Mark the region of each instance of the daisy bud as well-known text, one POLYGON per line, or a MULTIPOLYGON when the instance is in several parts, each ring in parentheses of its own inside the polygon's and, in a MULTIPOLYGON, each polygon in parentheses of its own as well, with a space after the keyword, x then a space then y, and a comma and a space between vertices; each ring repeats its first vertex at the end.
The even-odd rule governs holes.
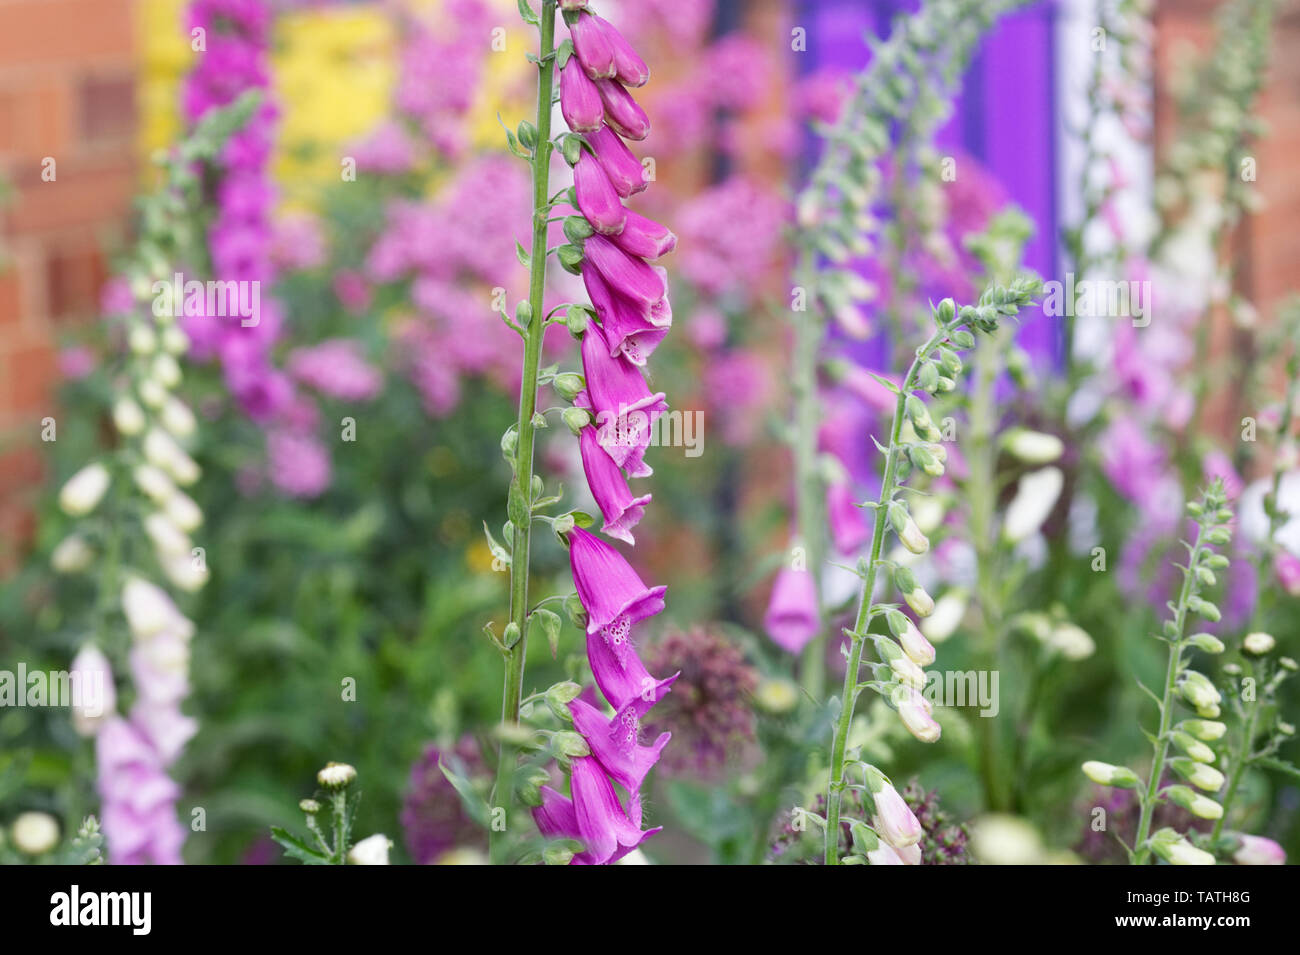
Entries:
POLYGON ((1243 639, 1243 648, 1246 652, 1256 656, 1261 656, 1269 653, 1275 648, 1276 642, 1273 636, 1264 632, 1252 632, 1243 639))
POLYGON ((43 812, 25 812, 16 817, 11 830, 11 836, 14 846, 25 854, 31 856, 43 855, 56 847, 59 840, 59 826, 55 817, 43 812))
POLYGON ((1125 789, 1131 789, 1137 786, 1138 780, 1137 776, 1127 767, 1114 765, 1098 761, 1088 761, 1081 765, 1083 772, 1090 780, 1099 785, 1125 789))
POLYGON ((1225 778, 1221 772, 1203 762, 1199 762, 1185 757, 1179 757, 1169 761, 1170 767, 1179 775, 1201 790, 1209 792, 1218 792, 1223 786, 1225 778))
POLYGON ((122 396, 114 405, 112 412, 114 424, 119 433, 125 436, 133 436, 141 432, 147 423, 143 410, 131 397, 122 396))
POLYGON ((1198 818, 1214 820, 1220 818, 1223 813, 1222 806, 1213 800, 1199 794, 1187 786, 1173 786, 1166 789, 1164 793, 1170 802, 1183 808, 1198 818))
POLYGON ((348 853, 347 862, 352 865, 389 865, 389 853, 392 843, 387 837, 381 834, 375 834, 356 843, 348 853))
POLYGON ((330 762, 317 773, 317 783, 324 788, 334 790, 341 789, 351 784, 355 779, 357 774, 355 768, 348 764, 335 762, 330 762))
MULTIPOLYGON (((1176 746, 1194 760, 1203 763, 1210 763, 1215 761, 1216 755, 1213 750, 1204 743, 1197 740, 1186 733, 1176 731, 1170 736, 1176 746)), ((1224 725, 1210 723, 1207 725, 1224 725)))
POLYGON ((102 499, 110 484, 110 475, 106 467, 101 463, 96 462, 84 467, 73 475, 62 488, 59 495, 59 505, 66 514, 76 517, 83 516, 94 510, 102 499))
POLYGON ((51 566, 56 572, 64 574, 77 573, 87 568, 93 560, 94 554, 92 550, 81 535, 72 534, 62 540, 54 549, 51 554, 51 566))
POLYGON ((1233 853, 1233 861, 1240 865, 1284 865, 1286 860, 1286 853, 1278 843, 1268 838, 1243 834, 1238 836, 1240 847, 1233 853))
POLYGON ((1003 446, 1011 456, 1024 463, 1036 465, 1048 464, 1060 458, 1064 450, 1064 445, 1059 437, 1046 433, 1017 428, 1006 433, 1002 439, 1003 446))

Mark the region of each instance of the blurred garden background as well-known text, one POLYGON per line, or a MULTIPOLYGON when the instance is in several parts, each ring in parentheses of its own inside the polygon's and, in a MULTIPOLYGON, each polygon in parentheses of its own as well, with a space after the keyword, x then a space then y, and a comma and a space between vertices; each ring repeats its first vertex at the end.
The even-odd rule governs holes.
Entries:
MULTIPOLYGON (((483 532, 500 533, 508 478, 499 436, 515 415, 521 350, 496 311, 528 292, 514 247, 528 235, 530 170, 506 151, 506 131, 531 115, 536 72, 523 58, 535 42, 511 0, 248 0, 266 39, 225 64, 202 66, 186 0, 0 0, 0 669, 64 670, 91 638, 125 671, 130 637, 91 573, 57 573, 79 522, 59 508, 59 488, 92 458, 118 445, 112 396, 129 345, 116 318, 134 309, 128 267, 143 223, 135 199, 158 189, 166 172, 156 162, 239 77, 265 77, 255 122, 270 154, 265 178, 206 184, 208 262, 263 279, 262 325, 236 347, 185 321, 183 396, 199 422, 189 449, 203 476, 187 490, 204 517, 192 534, 207 563, 202 587, 171 576, 176 602, 195 624, 184 713, 197 723, 172 768, 186 863, 280 863, 270 826, 296 826, 318 770, 330 759, 355 765, 362 794, 356 830, 388 834, 396 862, 474 861, 487 843, 437 761, 486 781, 501 702, 501 660, 482 628, 506 620, 507 585, 483 532)), ((1139 278, 1135 257, 1205 283, 1192 320, 1086 329, 1037 312, 1022 315, 1006 364, 1023 373, 997 390, 999 433, 1022 427, 1062 438, 1063 489, 1008 561, 1006 603, 991 651, 974 547, 935 545, 927 572, 956 615, 942 639, 944 667, 1000 671, 1000 719, 954 708, 932 748, 864 704, 857 742, 926 806, 935 847, 967 845, 979 861, 1122 861, 1113 844, 1089 830, 1089 810, 1103 799, 1120 821, 1133 809, 1077 772, 1084 759, 1144 759, 1150 704, 1134 680, 1158 687, 1166 663, 1155 633, 1170 593, 1179 510, 1205 478, 1224 476, 1240 506, 1239 565, 1273 537, 1262 500, 1272 480, 1300 514, 1300 482, 1286 402, 1300 317, 1293 302, 1300 259, 1300 3, 1234 4, 1243 23, 1268 6, 1259 90, 1245 89, 1221 2, 1174 0, 1142 5, 1060 0, 1027 5, 1001 19, 979 45, 944 122, 895 131, 921 166, 955 168, 912 189, 885 169, 880 250, 859 263, 873 303, 834 316, 830 351, 856 369, 898 374, 897 313, 948 296, 973 301, 991 271, 988 243, 1024 244, 1017 263, 1049 280, 1080 272, 1139 278), (1100 15, 1134 28, 1099 81, 1091 35, 1100 15), (1182 242, 1203 201, 1241 213, 1182 242), (1069 621, 1088 642, 1067 651, 1043 643, 1042 629, 1069 621), (1241 157, 1254 161, 1247 197, 1234 191, 1241 157), (1280 435, 1243 440, 1245 418, 1280 435), (1091 188, 1093 169, 1105 169, 1114 190, 1091 188), (1096 546, 1111 555, 1108 573, 1093 569, 1096 546)), ((655 449, 655 514, 637 529, 636 568, 668 589, 668 609, 638 636, 651 673, 683 673, 644 729, 675 734, 645 798, 649 822, 666 830, 642 848, 656 862, 762 862, 783 855, 793 805, 813 806, 826 771, 807 747, 831 732, 825 716, 807 712, 799 660, 771 639, 769 601, 793 522, 789 369, 795 197, 876 38, 918 6, 906 0, 612 0, 599 6, 654 66, 640 99, 656 125, 646 148, 655 176, 639 207, 679 236, 668 264, 677 331, 657 353, 653 386, 703 422, 699 446, 655 449)), ((94 745, 59 708, 0 707, 0 828, 25 812, 49 812, 68 833, 101 807, 94 745)), ((1283 654, 1300 655, 1300 522, 1285 521, 1264 580, 1227 580, 1222 638, 1268 629, 1283 654)), ((839 461, 859 500, 875 494, 880 407, 862 376, 827 367, 819 448, 839 461)), ((1263 769, 1246 774, 1234 823, 1300 851, 1300 780, 1263 769)), ((558 650, 530 641, 525 693, 586 672, 571 629, 558 650)), ((582 466, 567 430, 542 430, 537 458, 583 504, 582 466)), ((118 530, 137 518, 126 500, 99 512, 123 565, 151 562, 158 540, 118 530)), ((550 535, 540 535, 534 557, 539 586, 568 591, 568 560, 550 535)), ((1004 513, 1026 465, 1001 452, 992 506, 1004 513)), ((827 570, 828 617, 849 619, 853 579, 827 570)), ((822 648, 832 686, 844 669, 837 639, 822 648)), ((851 567, 862 543, 849 532, 832 557, 851 567)), ((567 336, 553 329, 547 360, 564 363, 567 336)))

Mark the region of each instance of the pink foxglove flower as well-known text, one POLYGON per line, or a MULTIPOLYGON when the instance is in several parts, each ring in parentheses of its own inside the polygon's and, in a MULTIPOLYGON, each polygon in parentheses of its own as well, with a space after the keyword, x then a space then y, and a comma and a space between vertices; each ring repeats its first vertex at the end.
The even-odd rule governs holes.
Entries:
POLYGON ((871 794, 875 804, 874 826, 878 834, 891 846, 897 850, 904 849, 917 843, 923 834, 921 824, 896 789, 886 779, 873 779, 873 784, 881 787, 871 794))
POLYGON ((532 811, 540 833, 547 837, 580 839, 588 848, 573 858, 573 864, 598 865, 617 862, 660 828, 640 831, 641 809, 639 800, 632 800, 631 817, 624 812, 610 784, 601 775, 594 759, 587 757, 573 760, 573 800, 568 799, 548 786, 541 787, 542 805, 532 811))
POLYGON ((622 356, 611 357, 611 350, 602 330, 590 325, 583 336, 582 357, 588 397, 596 422, 601 444, 620 467, 627 467, 630 473, 637 473, 628 462, 638 452, 644 451, 650 440, 653 423, 667 408, 663 392, 651 393, 640 371, 622 356))
POLYGON ((576 132, 593 133, 604 125, 604 107, 598 90, 594 82, 589 78, 576 58, 571 58, 560 72, 560 101, 562 114, 570 129, 576 132))
POLYGON ((670 733, 663 733, 649 746, 639 745, 640 715, 651 707, 653 700, 645 700, 636 695, 610 719, 582 699, 575 699, 569 705, 575 728, 586 740, 593 755, 607 775, 629 792, 639 791, 646 775, 659 759, 660 753, 671 737, 670 733))
POLYGON ((644 140, 649 134, 650 126, 648 117, 635 100, 616 79, 597 79, 595 84, 604 108, 605 122, 623 138, 637 141, 644 140))
POLYGON ((637 87, 644 86, 649 80, 650 72, 646 63, 612 24, 592 13, 588 18, 594 21, 612 49, 615 71, 614 75, 624 86, 637 87))
POLYGON ((605 338, 611 349, 611 356, 621 354, 637 366, 643 366, 660 342, 668 333, 669 327, 654 324, 629 303, 611 293, 607 285, 596 270, 584 263, 582 275, 587 292, 600 323, 605 338))
POLYGON ((609 536, 635 544, 631 530, 640 520, 652 497, 649 493, 638 497, 633 496, 619 467, 601 445, 595 429, 589 426, 583 429, 580 439, 580 447, 585 475, 592 494, 604 518, 602 531, 609 536))
POLYGON ((613 233, 615 244, 628 254, 648 259, 656 259, 674 250, 678 238, 664 226, 632 211, 628 211, 625 216, 624 227, 619 233, 613 233))
POLYGON ((616 63, 614 47, 609 35, 601 26, 605 21, 591 14, 583 14, 567 20, 573 44, 575 57, 581 64, 588 76, 594 79, 614 77, 618 70, 616 63))
POLYGON ((778 573, 773 587, 764 621, 765 627, 770 637, 781 647, 791 653, 797 654, 816 634, 818 627, 817 597, 812 574, 805 570, 797 570, 786 566, 778 573))
POLYGON ((635 305, 648 310, 663 300, 667 294, 666 281, 661 273, 639 258, 622 251, 611 239, 595 234, 586 240, 584 249, 586 258, 601 275, 613 293, 621 295, 635 305))
POLYGON ((1234 853, 1233 860, 1240 865, 1283 865, 1286 861, 1286 854, 1283 848, 1276 842, 1268 838, 1244 834, 1240 835, 1241 845, 1234 853))
POLYGON ((582 529, 575 527, 569 534, 570 560, 576 591, 588 616, 587 633, 600 635, 613 649, 620 662, 626 661, 634 652, 631 645, 631 629, 637 622, 660 613, 664 606, 663 596, 667 588, 663 586, 647 587, 629 564, 614 548, 582 529))
POLYGON ((596 634, 587 638, 587 657, 596 684, 600 691, 615 708, 620 708, 632 699, 639 698, 653 704, 663 698, 677 678, 676 675, 663 680, 656 679, 650 675, 640 657, 635 654, 620 659, 609 644, 596 634))
MULTIPOLYGON (((645 190, 649 183, 645 176, 645 170, 641 163, 616 133, 603 123, 603 107, 597 105, 594 110, 602 116, 598 128, 585 131, 585 139, 593 153, 604 169, 619 196, 625 198, 645 190)), ((599 102, 599 94, 592 83, 591 94, 599 102)), ((570 127, 577 130, 571 121, 570 127)), ((567 113, 565 119, 569 121, 567 113)))
POLYGON ((869 538, 870 534, 861 509, 856 505, 851 487, 846 481, 836 481, 827 486, 826 499, 827 514, 836 550, 842 554, 855 554, 869 538))
POLYGON ((574 186, 578 207, 582 214, 597 232, 607 235, 616 235, 623 231, 629 216, 603 167, 595 157, 586 150, 582 150, 578 161, 573 168, 574 186))

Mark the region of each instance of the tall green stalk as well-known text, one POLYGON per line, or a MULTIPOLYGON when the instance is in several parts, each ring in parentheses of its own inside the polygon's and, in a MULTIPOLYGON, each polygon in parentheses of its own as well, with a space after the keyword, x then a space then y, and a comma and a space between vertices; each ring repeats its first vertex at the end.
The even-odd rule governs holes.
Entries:
MULTIPOLYGON (((533 187, 532 237, 530 257, 529 320, 522 330, 525 344, 513 467, 507 510, 513 529, 510 569, 510 599, 508 635, 504 645, 505 670, 502 705, 502 730, 493 805, 509 814, 517 752, 510 731, 519 724, 527 639, 528 590, 532 517, 532 493, 538 382, 542 345, 546 325, 543 302, 548 255, 549 171, 552 152, 551 129, 555 67, 555 24, 557 0, 543 0, 540 18, 539 76, 535 125, 537 132, 531 163, 533 187)), ((490 830, 490 852, 493 863, 501 863, 504 850, 503 831, 494 820, 490 830)))

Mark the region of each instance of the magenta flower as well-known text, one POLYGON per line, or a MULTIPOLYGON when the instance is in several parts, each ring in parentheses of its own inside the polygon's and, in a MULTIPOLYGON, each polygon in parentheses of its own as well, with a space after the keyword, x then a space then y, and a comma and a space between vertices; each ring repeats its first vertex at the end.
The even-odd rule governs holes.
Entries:
POLYGON ((578 161, 573 168, 575 194, 579 210, 597 232, 608 235, 615 235, 623 231, 629 216, 603 167, 595 157, 586 150, 582 150, 578 161))
POLYGON ((636 697, 646 701, 648 705, 656 703, 665 696, 678 677, 677 673, 667 679, 659 680, 651 676, 639 656, 634 653, 620 659, 609 644, 598 635, 590 635, 587 639, 587 656, 597 687, 613 707, 620 708, 636 697))
POLYGON ((588 485, 604 518, 602 530, 608 536, 623 540, 630 544, 635 544, 631 531, 640 520, 652 495, 633 496, 619 467, 601 445, 595 429, 587 426, 579 439, 584 470, 588 485))
POLYGON ((560 71, 560 94, 561 112, 570 129, 575 132, 592 133, 600 129, 604 121, 604 106, 598 89, 576 58, 572 58, 560 71))
POLYGON ((613 649, 619 661, 624 664, 634 653, 631 644, 631 628, 638 622, 662 612, 664 605, 665 586, 647 587, 626 560, 612 547, 581 528, 575 527, 569 534, 570 562, 576 590, 588 617, 587 633, 600 635, 613 649))
POLYGON ((587 850, 574 856, 571 864, 596 865, 617 862, 646 838, 658 832, 660 828, 640 832, 640 801, 634 802, 632 820, 625 814, 608 782, 595 769, 594 776, 587 764, 596 762, 588 757, 574 760, 574 797, 572 801, 548 786, 541 787, 542 805, 532 811, 540 832, 546 837, 579 839, 587 846, 587 850), (580 773, 583 781, 581 797, 576 784, 580 773))
POLYGON ((588 398, 594 416, 601 444, 619 467, 627 468, 630 473, 637 474, 641 469, 628 465, 628 460, 648 446, 654 422, 667 408, 663 392, 652 393, 638 368, 622 356, 611 357, 611 349, 602 331, 597 326, 589 326, 583 337, 582 358, 588 398))
POLYGON ((631 794, 639 791, 646 775, 659 759, 661 751, 672 736, 669 732, 662 733, 651 746, 640 745, 638 738, 640 716, 655 702, 635 696, 616 713, 613 719, 606 718, 600 711, 580 699, 573 700, 569 705, 575 728, 585 738, 592 753, 606 774, 631 794))
POLYGON ((842 554, 855 554, 870 536, 861 508, 856 505, 851 487, 846 481, 836 481, 827 486, 826 499, 827 514, 836 550, 842 554))
POLYGON ((611 349, 611 356, 622 354, 635 365, 642 367, 669 330, 668 325, 656 325, 642 315, 631 305, 612 293, 597 271, 584 263, 582 270, 583 280, 607 342, 611 349))
MULTIPOLYGON (((649 79, 650 73, 648 66, 614 26, 602 18, 594 14, 579 19, 594 21, 595 26, 611 49, 614 68, 614 74, 602 74, 615 76, 624 86, 637 87, 644 86, 649 79)), ((585 33, 589 33, 592 27, 584 25, 579 28, 585 33)), ((575 34, 575 49, 578 41, 575 34)))
POLYGON ((566 18, 573 44, 575 58, 580 62, 588 76, 594 79, 614 77, 617 73, 614 47, 608 34, 600 25, 605 22, 592 15, 586 14, 566 18))
POLYGON ((662 274, 642 260, 623 251, 610 239, 600 235, 594 235, 586 240, 584 247, 586 259, 599 271, 613 293, 621 295, 637 306, 648 311, 663 301, 667 294, 666 282, 662 274))
MULTIPOLYGON (((603 114, 598 129, 585 132, 585 139, 593 153, 604 169, 619 196, 625 198, 645 190, 648 185, 644 168, 620 137, 603 123, 603 114)), ((592 84, 591 93, 599 101, 599 93, 592 84)), ((577 128, 570 122, 571 128, 577 128)))
POLYGON ((676 248, 677 237, 663 225, 631 211, 627 211, 622 230, 614 235, 614 242, 624 251, 631 255, 651 259, 656 259, 676 248))
POLYGON ((816 635, 818 628, 818 612, 816 591, 812 574, 805 570, 797 570, 785 565, 778 574, 774 583, 764 621, 765 628, 774 642, 789 652, 797 654, 816 635))
POLYGON ((648 117, 635 100, 616 79, 597 79, 595 84, 603 105, 605 122, 623 138, 639 141, 648 137, 650 126, 648 117))

